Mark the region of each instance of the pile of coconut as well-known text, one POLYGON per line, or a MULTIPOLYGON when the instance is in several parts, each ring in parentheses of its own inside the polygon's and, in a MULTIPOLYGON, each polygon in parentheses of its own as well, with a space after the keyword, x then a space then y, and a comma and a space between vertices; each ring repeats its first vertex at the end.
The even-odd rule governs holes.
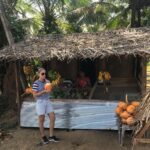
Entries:
POLYGON ((126 124, 132 126, 130 125, 134 125, 136 121, 136 117, 134 116, 136 116, 136 112, 137 112, 139 105, 140 107, 140 102, 138 101, 131 101, 133 102, 129 103, 126 96, 126 100, 124 101, 119 101, 117 106, 115 110, 116 113, 122 123, 122 124, 126 124))

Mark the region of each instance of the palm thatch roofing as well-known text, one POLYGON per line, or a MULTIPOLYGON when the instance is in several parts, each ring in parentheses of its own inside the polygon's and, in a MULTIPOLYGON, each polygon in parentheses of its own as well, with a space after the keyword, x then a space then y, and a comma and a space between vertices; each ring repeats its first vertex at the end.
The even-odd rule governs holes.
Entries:
POLYGON ((21 42, 15 44, 13 48, 9 46, 5 47, 0 50, 0 60, 7 60, 11 61, 18 60, 30 60, 36 58, 38 58, 43 61, 48 60, 55 58, 59 60, 83 59, 89 58, 94 59, 100 57, 107 57, 113 55, 118 55, 116 56, 125 55, 141 55, 145 57, 150 57, 150 28, 135 28, 137 29, 131 28, 133 29, 125 29, 106 31, 95 33, 76 33, 64 35, 60 34, 61 35, 52 35, 36 36, 28 38, 21 42))

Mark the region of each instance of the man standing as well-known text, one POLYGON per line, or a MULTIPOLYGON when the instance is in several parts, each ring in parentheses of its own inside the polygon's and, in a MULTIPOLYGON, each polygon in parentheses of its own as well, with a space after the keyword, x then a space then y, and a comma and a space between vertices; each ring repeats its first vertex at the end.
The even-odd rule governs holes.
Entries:
POLYGON ((34 98, 35 96, 36 102, 36 109, 38 116, 39 122, 39 126, 41 137, 43 144, 48 144, 49 141, 58 142, 59 142, 59 139, 55 137, 53 132, 55 123, 55 116, 54 112, 53 107, 49 99, 50 93, 50 91, 44 89, 44 87, 46 83, 50 83, 50 81, 46 79, 46 70, 44 68, 40 68, 38 71, 38 73, 39 79, 34 82, 32 87, 33 93, 34 98), (44 122, 46 113, 48 115, 50 120, 49 137, 47 138, 44 133, 44 122))

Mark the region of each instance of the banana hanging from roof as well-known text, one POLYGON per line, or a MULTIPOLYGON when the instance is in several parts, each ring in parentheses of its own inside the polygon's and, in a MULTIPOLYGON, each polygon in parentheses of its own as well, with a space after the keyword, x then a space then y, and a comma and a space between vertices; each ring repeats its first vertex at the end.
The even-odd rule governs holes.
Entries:
POLYGON ((108 72, 104 72, 100 71, 98 76, 98 80, 101 81, 105 80, 109 81, 111 78, 110 73, 108 72))

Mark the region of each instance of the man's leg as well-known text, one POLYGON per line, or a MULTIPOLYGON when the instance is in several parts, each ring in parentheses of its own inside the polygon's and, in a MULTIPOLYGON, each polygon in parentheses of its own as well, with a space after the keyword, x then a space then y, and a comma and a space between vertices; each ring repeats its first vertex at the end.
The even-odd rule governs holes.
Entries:
POLYGON ((40 115, 39 118, 39 126, 41 137, 41 141, 42 139, 43 144, 48 144, 49 140, 47 138, 44 133, 44 125, 45 115, 40 115))
POLYGON ((45 115, 40 115, 39 118, 39 126, 41 137, 45 136, 44 131, 44 125, 45 115))
POLYGON ((54 134, 54 130, 55 122, 55 116, 54 112, 50 112, 52 113, 49 113, 50 124, 49 133, 49 134, 51 138, 54 134))
POLYGON ((50 112, 52 113, 49 113, 50 122, 49 135, 50 135, 48 139, 49 141, 54 142, 59 142, 60 141, 59 138, 55 137, 54 134, 55 118, 55 116, 54 112, 50 112))

